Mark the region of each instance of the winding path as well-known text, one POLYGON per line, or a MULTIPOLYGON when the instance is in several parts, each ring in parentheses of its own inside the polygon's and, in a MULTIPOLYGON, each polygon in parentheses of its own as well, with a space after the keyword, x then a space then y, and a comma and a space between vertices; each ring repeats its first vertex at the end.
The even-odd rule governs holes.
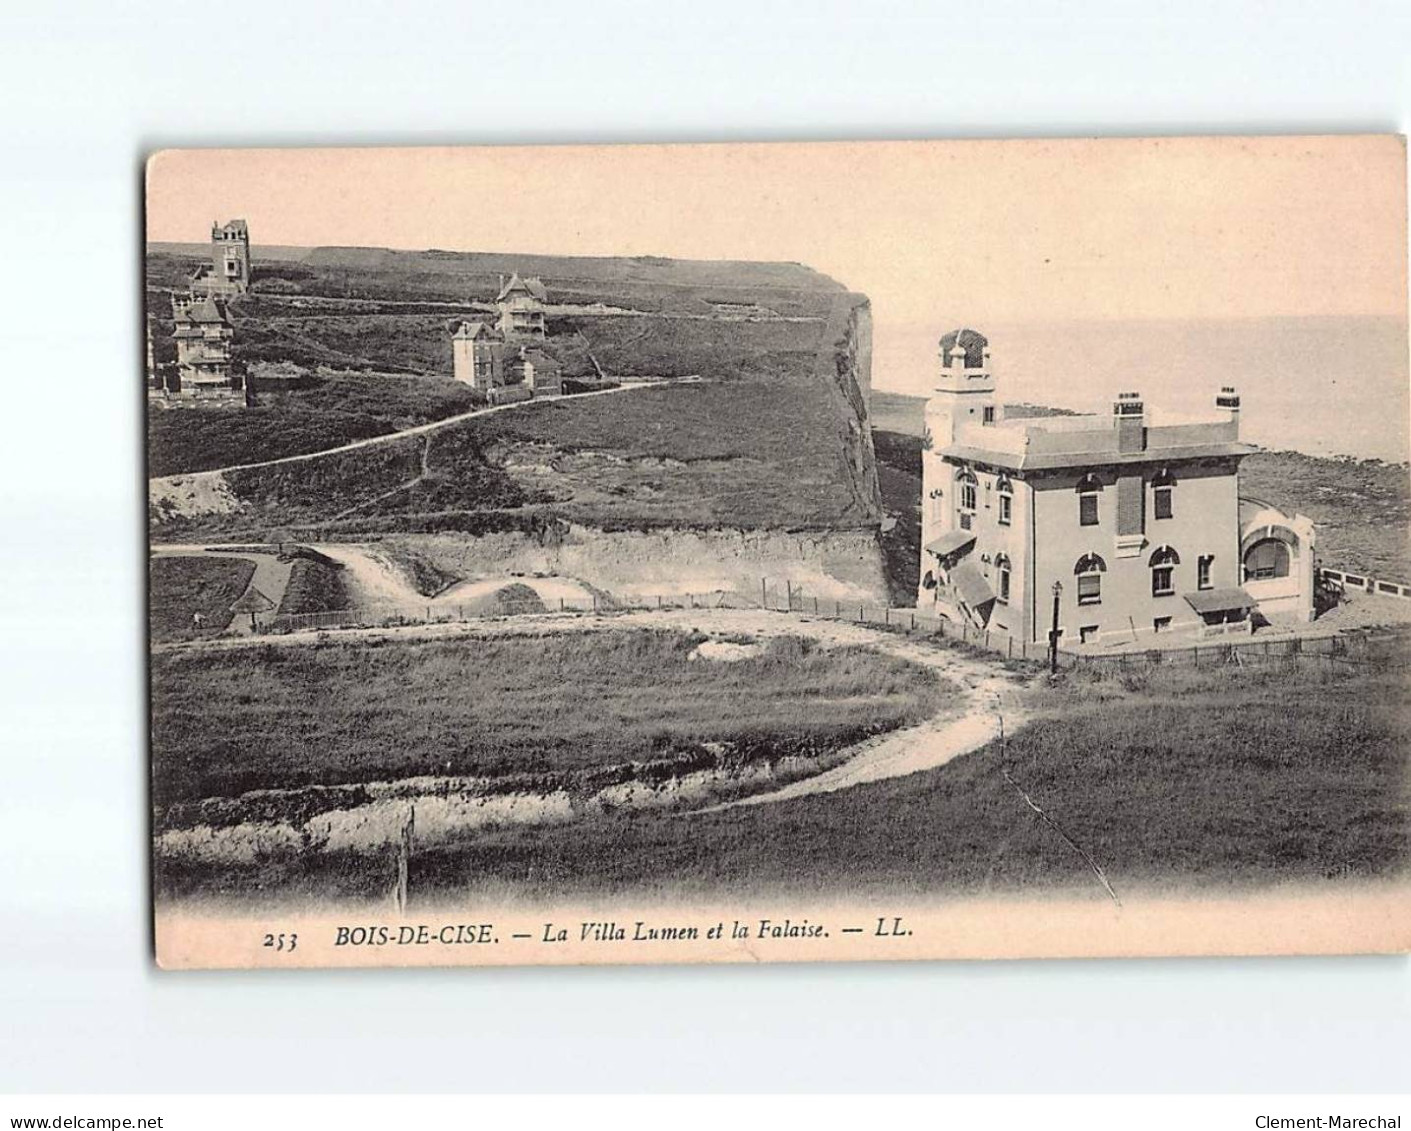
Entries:
MULTIPOLYGON (((862 625, 797 614, 759 610, 687 609, 619 613, 608 617, 557 614, 516 616, 507 621, 461 622, 344 630, 336 634, 339 641, 481 638, 502 634, 554 634, 602 631, 623 627, 663 627, 765 637, 795 635, 812 637, 829 646, 861 645, 929 668, 958 688, 959 699, 948 701, 939 713, 922 723, 854 745, 845 761, 825 772, 732 802, 689 811, 686 815, 789 800, 932 769, 982 747, 1003 733, 1012 733, 1027 721, 1020 680, 992 661, 862 625)), ((237 648, 256 643, 263 647, 291 647, 309 643, 307 632, 246 639, 233 638, 160 646, 155 651, 237 648)))

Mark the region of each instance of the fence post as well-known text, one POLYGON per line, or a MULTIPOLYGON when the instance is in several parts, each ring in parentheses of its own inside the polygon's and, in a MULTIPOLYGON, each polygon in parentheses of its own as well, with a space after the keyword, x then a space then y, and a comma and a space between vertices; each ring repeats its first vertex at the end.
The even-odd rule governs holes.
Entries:
POLYGON ((595 613, 598 607, 598 600, 596 592, 591 593, 592 601, 592 608, 595 613))
POLYGON ((791 580, 786 577, 786 606, 789 611, 792 611, 793 603, 793 594, 791 580))
POLYGON ((835 619, 841 619, 841 609, 840 602, 835 601, 835 619))
POLYGON ((859 608, 859 615, 858 619, 861 623, 865 618, 864 611, 864 605, 860 603, 859 608))
POLYGON ((426 620, 429 624, 432 618, 431 609, 430 605, 426 605, 426 620))
POLYGON ((890 607, 889 605, 884 608, 884 623, 890 627, 890 607))
POLYGON ((767 587, 767 583, 766 579, 762 577, 761 580, 761 607, 766 609, 768 608, 767 587))
POLYGON ((914 611, 910 615, 910 629, 914 632, 916 628, 916 615, 914 611))
POLYGON ((1012 659, 1013 653, 1013 638, 1010 636, 1007 643, 1007 658, 1012 659))

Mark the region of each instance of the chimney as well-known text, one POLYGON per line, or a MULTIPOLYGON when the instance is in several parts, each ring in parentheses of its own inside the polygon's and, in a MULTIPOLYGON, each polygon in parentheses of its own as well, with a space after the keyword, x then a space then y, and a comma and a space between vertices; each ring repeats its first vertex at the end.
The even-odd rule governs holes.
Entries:
POLYGON ((1144 405, 1138 392, 1125 392, 1118 395, 1113 407, 1114 424, 1117 432, 1117 449, 1119 453, 1130 453, 1144 450, 1146 445, 1144 405))
POLYGON ((1238 438, 1238 433, 1240 417, 1240 398, 1234 386, 1222 386, 1220 393, 1216 396, 1216 408, 1225 414, 1226 421, 1233 425, 1234 438, 1238 438))

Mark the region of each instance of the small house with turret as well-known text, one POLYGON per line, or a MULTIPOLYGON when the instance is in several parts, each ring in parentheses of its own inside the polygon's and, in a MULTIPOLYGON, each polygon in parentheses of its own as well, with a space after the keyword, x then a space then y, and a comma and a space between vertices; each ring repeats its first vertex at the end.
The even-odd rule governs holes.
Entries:
POLYGON ((191 277, 190 284, 194 294, 227 299, 244 294, 249 290, 251 278, 250 249, 248 224, 242 219, 234 219, 223 225, 213 222, 211 232, 210 264, 201 266, 191 277))
POLYGON ((924 452, 919 607, 939 616, 1034 643, 1046 643, 1055 627, 1062 645, 1143 643, 1162 633, 1186 631, 1198 637, 1250 632, 1257 613, 1307 621, 1313 614, 1313 524, 1266 508, 1240 508, 1239 462, 1256 449, 1239 438, 1240 399, 1232 387, 1221 387, 1208 417, 1181 420, 1151 416, 1139 393, 1119 394, 1110 415, 1060 415, 1006 419, 997 401, 987 339, 968 328, 946 334, 939 342, 940 372, 925 415, 929 448, 924 452))

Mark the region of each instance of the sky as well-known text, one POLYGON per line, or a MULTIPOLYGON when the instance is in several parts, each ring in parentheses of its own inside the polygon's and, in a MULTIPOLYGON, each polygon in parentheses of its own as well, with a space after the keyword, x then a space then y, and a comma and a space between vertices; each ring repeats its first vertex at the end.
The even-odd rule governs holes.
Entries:
POLYGON ((205 242, 211 220, 245 217, 257 244, 346 245, 574 254, 801 261, 870 296, 879 323, 906 324, 1380 315, 1404 318, 1406 309, 1405 152, 1403 138, 1384 136, 906 142, 406 149, 171 150, 156 154, 148 166, 148 239, 205 242))

